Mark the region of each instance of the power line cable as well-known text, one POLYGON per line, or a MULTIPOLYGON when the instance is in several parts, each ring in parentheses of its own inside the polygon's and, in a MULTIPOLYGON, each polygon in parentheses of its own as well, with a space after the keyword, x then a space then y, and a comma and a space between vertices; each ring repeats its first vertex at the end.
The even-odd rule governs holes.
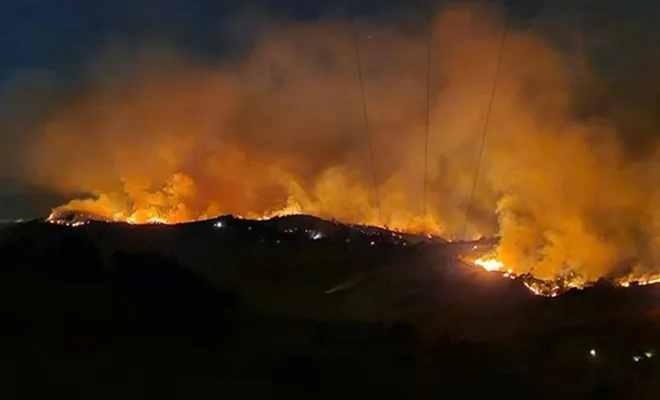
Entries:
POLYGON ((372 172, 373 183, 376 201, 378 221, 380 224, 382 221, 381 216, 380 197, 378 187, 377 176, 376 172, 370 125, 367 108, 361 59, 360 55, 358 37, 356 16, 357 12, 356 8, 352 20, 352 33, 355 51, 357 68, 364 119, 365 128, 372 172))
POLYGON ((501 65, 502 55, 506 38, 509 18, 508 11, 504 16, 503 32, 502 33, 497 59, 494 77, 487 109, 486 115, 477 162, 474 178, 469 200, 462 237, 465 238, 471 215, 473 201, 479 177, 486 140, 488 134, 488 130, 494 96, 496 92, 497 85, 499 78, 499 72, 501 65))
POLYGON ((431 11, 429 18, 427 45, 427 65, 426 88, 426 103, 424 153, 424 179, 423 188, 422 211, 422 218, 423 230, 426 230, 427 197, 428 187, 428 148, 430 124, 431 102, 431 81, 432 59, 432 40, 434 29, 433 23, 434 19, 431 11))

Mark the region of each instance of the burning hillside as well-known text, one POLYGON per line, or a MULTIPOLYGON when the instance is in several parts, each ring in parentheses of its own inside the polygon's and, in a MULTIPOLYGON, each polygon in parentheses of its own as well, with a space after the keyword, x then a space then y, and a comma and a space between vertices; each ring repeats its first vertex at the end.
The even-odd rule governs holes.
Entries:
MULTIPOLYGON (((536 295, 547 297, 555 297, 571 290, 581 290, 594 285, 599 281, 595 280, 590 281, 572 271, 568 270, 563 274, 555 276, 549 279, 539 279, 530 274, 517 274, 512 268, 507 268, 505 264, 494 258, 485 257, 473 260, 472 263, 475 267, 484 269, 485 271, 497 273, 501 274, 503 277, 513 279, 520 279, 527 288, 536 295)), ((601 279, 609 284, 627 288, 633 286, 645 286, 660 283, 660 273, 654 273, 640 274, 630 273, 625 275, 613 276, 601 279)))
MULTIPOLYGON (((133 223, 174 223, 230 214, 256 219, 293 212, 411 232, 425 231, 449 238, 501 237, 494 256, 501 264, 486 263, 487 269, 505 269, 517 277, 530 275, 547 283, 565 279, 579 286, 606 276, 649 277, 657 271, 653 262, 660 254, 660 216, 653 206, 660 192, 655 166, 660 161, 654 140, 641 156, 629 145, 640 124, 625 124, 630 107, 622 103, 612 115, 603 104, 597 117, 583 117, 595 97, 602 98, 608 86, 590 67, 586 53, 556 47, 540 33, 512 25, 503 39, 503 11, 486 5, 449 5, 435 16, 433 28, 429 143, 425 143, 427 35, 423 32, 404 31, 387 24, 359 21, 357 45, 353 40, 351 25, 342 21, 298 22, 274 27, 254 45, 248 58, 202 65, 171 50, 145 49, 138 58, 103 59, 121 67, 121 74, 95 81, 55 109, 39 131, 41 135, 26 148, 25 179, 63 194, 89 193, 54 211, 56 215, 71 209, 109 220, 133 223), (356 45, 362 57, 368 122, 374 157, 371 163, 360 96, 355 56, 356 45), (502 57, 483 157, 479 153, 499 49, 502 57)), ((645 120, 639 108, 635 108, 635 122, 645 120)))
MULTIPOLYGON (((225 221, 243 221, 248 231, 262 232, 269 231, 272 240, 278 243, 285 241, 293 235, 299 237, 301 232, 309 241, 315 241, 320 239, 338 242, 350 241, 349 237, 353 236, 355 244, 363 243, 369 246, 384 245, 403 248, 409 245, 440 245, 439 250, 448 245, 451 252, 464 267, 481 269, 486 273, 500 274, 504 278, 516 280, 537 296, 555 297, 571 290, 581 290, 594 285, 597 281, 589 281, 572 271, 567 271, 562 275, 547 279, 539 279, 528 273, 520 275, 492 256, 497 251, 497 239, 484 239, 466 242, 459 241, 451 243, 434 236, 404 234, 371 226, 342 224, 336 221, 325 221, 321 219, 299 214, 291 213, 286 215, 264 217, 253 220, 230 216, 206 221, 214 230, 226 228, 234 224, 225 221), (278 227, 273 230, 272 222, 278 227)), ((122 222, 131 225, 151 225, 174 224, 187 221, 169 221, 157 219, 150 219, 143 221, 136 221, 130 218, 123 220, 118 218, 108 219, 102 216, 66 210, 59 212, 55 212, 48 217, 47 222, 72 227, 81 227, 91 222, 100 223, 122 222)), ((660 275, 636 275, 630 274, 625 276, 609 277, 603 281, 610 285, 625 287, 650 285, 660 282, 660 275)), ((261 237, 258 242, 262 243, 266 240, 261 237)))

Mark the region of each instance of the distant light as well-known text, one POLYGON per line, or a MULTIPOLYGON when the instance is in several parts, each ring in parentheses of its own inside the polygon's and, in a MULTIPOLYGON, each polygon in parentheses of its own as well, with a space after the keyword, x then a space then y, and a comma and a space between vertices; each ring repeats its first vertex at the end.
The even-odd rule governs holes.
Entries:
POLYGON ((642 358, 643 357, 637 356, 633 356, 634 363, 635 362, 639 362, 642 358))
POLYGON ((223 222, 221 221, 219 221, 214 224, 215 229, 216 228, 223 228, 224 226, 223 222))
POLYGON ((648 351, 643 354, 647 357, 645 358, 651 358, 655 355, 654 354, 652 351, 648 351))
POLYGON ((312 232, 312 234, 310 236, 311 239, 314 240, 318 240, 322 238, 323 238, 323 234, 319 232, 312 232))
POLYGON ((590 351, 590 355, 593 357, 596 357, 596 351, 595 349, 591 349, 590 351))

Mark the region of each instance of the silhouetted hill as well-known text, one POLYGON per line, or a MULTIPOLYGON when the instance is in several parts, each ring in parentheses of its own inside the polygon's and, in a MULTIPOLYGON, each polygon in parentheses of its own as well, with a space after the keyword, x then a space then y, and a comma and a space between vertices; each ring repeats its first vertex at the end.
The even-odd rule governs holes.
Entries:
POLYGON ((553 299, 532 296, 521 283, 454 263, 452 243, 421 241, 414 244, 385 233, 375 233, 311 218, 287 218, 262 222, 226 218, 176 226, 136 226, 95 222, 74 228, 39 222, 12 225, 0 231, 0 310, 3 320, 0 367, 4 398, 63 395, 82 398, 233 398, 287 396, 334 398, 340 396, 479 398, 502 396, 509 398, 581 398, 608 393, 615 398, 657 398, 660 369, 656 289, 650 286, 627 290, 603 284, 553 299))

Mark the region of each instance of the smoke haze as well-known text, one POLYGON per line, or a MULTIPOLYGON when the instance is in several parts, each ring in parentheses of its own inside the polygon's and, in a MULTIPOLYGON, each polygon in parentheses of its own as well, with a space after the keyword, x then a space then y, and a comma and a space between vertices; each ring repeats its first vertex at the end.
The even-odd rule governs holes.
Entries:
POLYGON ((374 161, 372 169, 350 21, 294 22, 273 25, 259 38, 246 59, 213 63, 195 61, 166 46, 108 50, 91 64, 89 84, 67 101, 58 101, 42 125, 30 128, 29 140, 15 152, 23 156, 17 166, 24 181, 70 196, 87 192, 91 197, 72 201, 68 207, 111 218, 144 220, 154 217, 179 222, 229 213, 260 217, 286 209, 349 222, 375 224, 408 230, 426 229, 450 238, 500 235, 499 259, 518 272, 530 272, 543 279, 572 270, 591 280, 609 274, 651 269, 660 249, 660 215, 653 209, 660 190, 653 109, 634 109, 607 99, 609 87, 579 45, 567 52, 536 31, 511 24, 505 38, 491 116, 469 221, 465 221, 479 158, 479 152, 503 31, 505 10, 484 4, 447 5, 434 16, 426 217, 422 216, 425 173, 425 149, 427 34, 377 22, 358 21, 358 38, 374 161))

